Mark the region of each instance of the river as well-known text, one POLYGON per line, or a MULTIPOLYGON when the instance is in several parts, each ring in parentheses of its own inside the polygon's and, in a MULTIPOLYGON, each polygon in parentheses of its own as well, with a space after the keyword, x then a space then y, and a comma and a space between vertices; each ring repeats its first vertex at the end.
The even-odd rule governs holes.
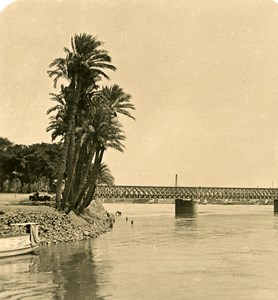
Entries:
POLYGON ((0 261, 0 299, 7 299, 118 299, 122 300, 129 299, 161 299, 252 300, 278 300, 278 216, 273 214, 273 206, 252 205, 248 206, 224 205, 200 205, 198 216, 194 218, 175 218, 173 204, 140 204, 112 203, 103 205, 109 212, 122 211, 122 216, 116 217, 114 229, 98 238, 81 242, 43 246, 36 255, 27 255, 2 259, 0 261))

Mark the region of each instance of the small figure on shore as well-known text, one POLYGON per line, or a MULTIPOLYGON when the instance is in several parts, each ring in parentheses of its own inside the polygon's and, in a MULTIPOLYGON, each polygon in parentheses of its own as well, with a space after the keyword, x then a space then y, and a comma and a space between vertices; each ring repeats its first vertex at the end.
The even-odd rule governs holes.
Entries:
POLYGON ((128 217, 126 217, 126 223, 128 221, 128 217))
POLYGON ((115 211, 117 212, 115 213, 117 216, 121 216, 123 214, 119 211, 115 211))
POLYGON ((131 223, 132 227, 134 225, 134 221, 132 219, 131 223))

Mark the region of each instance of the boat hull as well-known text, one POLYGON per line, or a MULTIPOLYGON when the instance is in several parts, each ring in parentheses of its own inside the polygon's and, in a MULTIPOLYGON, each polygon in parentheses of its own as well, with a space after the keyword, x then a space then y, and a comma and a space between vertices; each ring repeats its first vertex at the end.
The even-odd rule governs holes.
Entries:
POLYGON ((33 246, 17 249, 12 250, 0 251, 0 258, 14 256, 18 255, 27 254, 32 252, 38 248, 39 246, 40 245, 36 245, 34 246, 33 246))
POLYGON ((32 234, 30 233, 31 234, 13 235, 9 236, 0 238, 0 258, 3 257, 13 256, 18 255, 29 253, 33 251, 38 248, 39 244, 39 243, 32 238, 32 234))

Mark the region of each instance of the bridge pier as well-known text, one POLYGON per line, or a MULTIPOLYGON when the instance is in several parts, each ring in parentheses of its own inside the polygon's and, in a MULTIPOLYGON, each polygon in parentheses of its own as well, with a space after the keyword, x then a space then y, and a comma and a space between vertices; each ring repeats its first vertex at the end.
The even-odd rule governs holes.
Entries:
POLYGON ((278 215, 278 199, 274 199, 273 201, 274 207, 274 213, 277 213, 278 215))
POLYGON ((175 215, 178 216, 185 216, 185 217, 189 216, 193 216, 197 214, 198 210, 198 201, 191 199, 175 199, 175 215))

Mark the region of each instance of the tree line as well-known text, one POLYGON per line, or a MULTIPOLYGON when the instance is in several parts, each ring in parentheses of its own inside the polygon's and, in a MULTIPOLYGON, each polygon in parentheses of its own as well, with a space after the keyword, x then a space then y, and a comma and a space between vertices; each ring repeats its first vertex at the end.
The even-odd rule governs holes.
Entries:
MULTIPOLYGON (((50 193, 56 193, 57 171, 57 166, 61 159, 61 155, 62 143, 40 143, 29 145, 14 144, 6 138, 0 137, 0 192, 9 193, 32 193, 38 191, 42 191, 50 193)), ((103 164, 98 173, 97 180, 97 184, 108 185, 114 185, 114 178, 105 164, 103 164)))
POLYGON ((0 192, 6 192, 29 193, 39 190, 42 190, 50 192, 55 192, 56 167, 60 160, 61 156, 61 143, 55 143, 51 144, 45 143, 35 144, 28 146, 13 143, 6 138, 0 137, 0 192))

